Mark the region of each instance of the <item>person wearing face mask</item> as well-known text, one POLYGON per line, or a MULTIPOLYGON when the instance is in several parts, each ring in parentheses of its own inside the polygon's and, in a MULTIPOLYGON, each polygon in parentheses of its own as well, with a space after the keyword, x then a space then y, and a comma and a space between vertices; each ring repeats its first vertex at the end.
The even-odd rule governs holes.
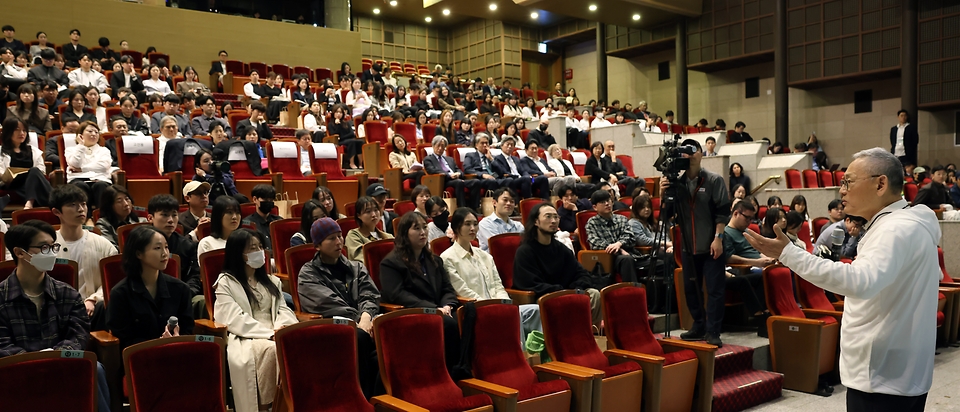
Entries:
POLYGON ((428 241, 432 242, 435 239, 446 236, 453 239, 453 232, 449 226, 449 218, 450 214, 446 204, 442 198, 438 196, 434 196, 426 201, 426 208, 432 221, 427 224, 428 237, 428 241))
POLYGON ((151 225, 142 225, 132 230, 123 248, 122 270, 127 276, 110 290, 110 303, 107 307, 107 326, 113 335, 119 339, 119 346, 121 351, 129 346, 154 339, 193 334, 194 320, 191 311, 192 293, 185 283, 162 272, 165 268, 170 257, 165 237, 162 232, 151 225), (179 324, 171 331, 167 326, 168 319, 172 316, 176 316, 179 324))
POLYGON ((259 184, 254 187, 251 193, 254 202, 257 208, 255 213, 244 219, 242 223, 246 225, 253 224, 266 241, 264 248, 269 251, 271 243, 270 244, 269 229, 270 223, 283 218, 272 213, 275 204, 276 194, 276 190, 273 186, 265 184, 259 184))
POLYGON ((554 137, 548 132, 549 121, 549 117, 545 116, 541 118, 537 129, 531 130, 526 139, 527 143, 535 141, 541 147, 548 147, 553 144, 557 143, 554 137))
POLYGON ((359 227, 350 230, 347 234, 345 240, 347 255, 350 260, 356 261, 364 263, 364 259, 362 251, 363 245, 377 240, 388 239, 393 239, 392 235, 377 227, 381 220, 381 211, 377 202, 372 196, 363 196, 358 199, 355 206, 355 219, 359 227))
POLYGON ((282 296, 280 279, 265 271, 266 253, 266 239, 259 233, 245 228, 232 232, 226 241, 225 254, 234 258, 224 260, 223 268, 214 285, 216 296, 214 311, 214 321, 227 326, 227 360, 236 412, 253 412, 266 409, 275 398, 279 374, 274 337, 275 331, 298 322, 292 310, 287 307, 282 296))

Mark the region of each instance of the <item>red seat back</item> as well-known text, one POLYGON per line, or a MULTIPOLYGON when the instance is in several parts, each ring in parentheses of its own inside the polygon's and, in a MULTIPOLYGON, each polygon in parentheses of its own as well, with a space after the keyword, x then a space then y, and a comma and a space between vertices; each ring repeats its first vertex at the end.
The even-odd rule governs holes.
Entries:
POLYGON ((442 236, 435 239, 430 242, 430 248, 435 255, 439 256, 445 251, 450 248, 453 244, 452 240, 446 236, 442 236))
POLYGON ((827 187, 836 186, 834 179, 834 175, 832 171, 826 170, 821 170, 818 172, 819 180, 821 187, 827 187))
MULTIPOLYGON (((621 161, 626 169, 628 177, 636 177, 633 166, 632 156, 628 155, 617 155, 617 159, 621 161)), ((625 195, 629 196, 632 194, 627 194, 625 195)))
POLYGON ((587 241, 586 230, 586 224, 589 219, 597 214, 597 212, 593 210, 589 210, 578 212, 576 215, 577 226, 579 235, 578 238, 582 249, 589 250, 590 248, 589 242, 587 241))
POLYGON ((909 182, 904 184, 904 190, 903 188, 905 198, 908 202, 912 202, 918 194, 919 189, 916 183, 909 182))
POLYGON ((213 338, 213 341, 201 341, 195 336, 188 335, 169 338, 152 340, 128 347, 123 353, 126 380, 129 391, 131 410, 169 410, 192 411, 226 411, 225 344, 221 338, 213 338), (190 399, 189 407, 183 403, 183 399, 190 399), (185 370, 190 370, 187 374, 181 373, 185 370), (179 396, 169 396, 174 392, 179 396), (177 379, 169 378, 177 375, 177 379))
POLYGON ((820 187, 817 172, 811 169, 806 169, 802 171, 802 174, 805 188, 816 188, 820 187))
POLYGON ((393 209, 394 211, 398 216, 398 217, 402 216, 407 213, 415 210, 416 206, 413 202, 408 200, 400 201, 394 203, 393 209))
POLYGON ((527 362, 523 351, 520 345, 520 323, 519 312, 514 304, 496 303, 476 307, 476 318, 473 330, 474 341, 472 358, 473 373, 476 378, 511 388, 525 388, 538 382, 537 376, 527 362))
POLYGON ((382 289, 379 276, 380 272, 380 263, 394 248, 394 239, 383 239, 363 245, 362 250, 364 260, 371 278, 374 282, 378 289, 382 289))
POLYGON ((340 167, 340 154, 337 147, 332 143, 313 143, 308 150, 311 157, 311 164, 314 174, 327 173, 328 180, 345 179, 346 177, 340 167))
POLYGON ((785 172, 787 188, 796 189, 803 188, 802 178, 800 172, 795 169, 787 169, 785 172))
POLYGON ((416 127, 414 124, 406 122, 397 122, 399 123, 394 123, 393 127, 396 134, 402 135, 407 143, 408 149, 409 150, 416 147, 417 143, 416 136, 416 127))
POLYGON ((766 301, 767 307, 773 315, 800 318, 805 318, 796 301, 793 293, 792 274, 789 268, 778 264, 776 265, 767 266, 763 271, 763 277, 766 301))
POLYGON ((152 179, 161 177, 158 167, 159 163, 159 142, 155 139, 149 136, 123 136, 116 139, 117 152, 119 168, 125 171, 127 179, 152 179))
POLYGON ((505 288, 513 288, 514 261, 516 252, 520 244, 522 234, 518 233, 505 233, 489 237, 488 242, 489 252, 493 258, 501 279, 502 283, 505 288))
POLYGON ((802 223, 800 228, 798 232, 798 238, 803 241, 806 246, 807 251, 813 253, 813 242, 812 242, 810 229, 808 221, 804 220, 802 223))
POLYGON ((615 348, 628 350, 634 352, 662 356, 664 353, 662 348, 654 336, 649 324, 645 288, 630 285, 621 287, 606 289, 602 292, 602 297, 606 335, 609 341, 615 348))
MULTIPOLYGON (((298 279, 301 268, 315 256, 316 252, 314 245, 309 242, 306 244, 283 249, 283 258, 281 259, 283 267, 289 268, 289 272, 280 272, 289 274, 290 291, 296 311, 301 311, 300 297, 298 291, 298 279)), ((279 266, 281 262, 276 262, 279 266)))
POLYGON ((593 337, 590 300, 586 294, 569 291, 562 291, 546 295, 539 300, 541 316, 546 344, 549 354, 553 360, 565 362, 597 369, 604 369, 609 367, 609 362, 597 346, 593 337))
POLYGON ((545 202, 545 200, 540 198, 521 199, 519 206, 520 206, 521 224, 526 225, 529 216, 533 208, 539 204, 545 202))
POLYGON ((314 70, 314 81, 319 82, 326 79, 333 79, 333 75, 332 71, 328 68, 318 68, 314 70))
POLYGON ((819 239, 820 234, 824 226, 825 226, 829 223, 829 219, 825 217, 818 217, 813 219, 813 239, 819 239))
POLYGON ((827 297, 823 289, 807 281, 799 276, 794 276, 797 291, 800 298, 800 302, 804 307, 812 309, 835 311, 836 310, 827 297))
MULTIPOLYGON (((300 218, 289 218, 271 222, 269 226, 270 237, 272 245, 271 246, 274 256, 277 256, 276 263, 279 273, 290 274, 286 265, 286 259, 284 259, 282 253, 290 248, 290 241, 293 235, 300 230, 300 218)), ((313 245, 308 238, 307 244, 313 245)))
POLYGON ((303 179, 303 174, 300 169, 301 159, 301 154, 300 147, 296 142, 290 141, 268 141, 265 152, 268 164, 268 169, 270 173, 282 173, 285 179, 303 179))
POLYGON ((942 248, 938 246, 937 251, 938 249, 938 260, 939 266, 943 275, 942 281, 945 282, 950 282, 950 283, 954 282, 953 278, 949 276, 949 275, 945 267, 944 258, 944 253, 942 248))
POLYGON ((54 225, 59 225, 60 223, 59 219, 55 216, 50 208, 42 207, 41 208, 25 209, 17 210, 12 213, 12 225, 18 225, 29 220, 39 220, 54 225))
POLYGON ((15 411, 66 411, 91 412, 96 410, 97 398, 95 392, 97 369, 96 355, 92 352, 70 351, 47 351, 20 354, 0 359, 0 396, 3 400, 5 410, 15 411), (56 396, 37 387, 37 382, 44 382, 57 379, 56 396))
POLYGON ((388 142, 387 125, 384 121, 374 121, 367 121, 363 123, 367 142, 370 143, 378 143, 382 147, 388 142))
POLYGON ((838 170, 834 172, 834 181, 837 186, 839 186, 845 175, 845 172, 841 170, 838 170))

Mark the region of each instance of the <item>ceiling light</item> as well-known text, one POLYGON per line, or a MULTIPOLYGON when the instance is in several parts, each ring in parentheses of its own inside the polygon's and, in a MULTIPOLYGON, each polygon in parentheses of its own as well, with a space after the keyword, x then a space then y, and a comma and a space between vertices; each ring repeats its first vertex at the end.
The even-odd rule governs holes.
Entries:
POLYGON ((380 9, 378 8, 374 8, 373 11, 374 14, 378 14, 380 13, 380 9))
POLYGON ((428 16, 426 18, 425 16, 425 21, 428 22, 428 23, 432 21, 432 18, 428 16))
POLYGON ((448 9, 444 9, 442 12, 442 14, 446 16, 450 15, 450 10, 448 9))
POLYGON ((493 11, 497 10, 497 4, 493 3, 495 4, 490 4, 489 7, 490 10, 493 11))
POLYGON ((597 10, 597 6, 594 4, 592 4, 587 8, 591 11, 595 11, 597 10))
POLYGON ((632 17, 633 20, 635 21, 639 21, 641 17, 639 14, 634 14, 632 17))
POLYGON ((397 6, 397 4, 398 4, 396 0, 392 0, 389 2, 390 6, 397 6))
POLYGON ((530 15, 530 16, 532 19, 536 19, 540 16, 539 15, 537 12, 532 12, 530 15))

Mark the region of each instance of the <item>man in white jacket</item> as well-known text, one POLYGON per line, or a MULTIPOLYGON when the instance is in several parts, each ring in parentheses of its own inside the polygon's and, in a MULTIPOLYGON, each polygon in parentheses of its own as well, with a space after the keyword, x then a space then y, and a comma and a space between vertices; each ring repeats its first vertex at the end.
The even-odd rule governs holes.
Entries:
POLYGON ((856 260, 848 264, 821 259, 798 248, 787 247, 788 238, 776 227, 777 239, 767 239, 750 230, 746 234, 749 241, 756 249, 767 256, 778 256, 780 261, 808 281, 823 288, 846 296, 841 333, 840 373, 842 382, 847 388, 847 411, 923 411, 927 393, 932 385, 935 346, 938 281, 942 276, 938 266, 937 247, 941 234, 936 215, 926 206, 909 207, 900 195, 904 179, 901 163, 891 154, 880 147, 856 153, 839 188, 847 215, 859 216, 867 220, 856 260))

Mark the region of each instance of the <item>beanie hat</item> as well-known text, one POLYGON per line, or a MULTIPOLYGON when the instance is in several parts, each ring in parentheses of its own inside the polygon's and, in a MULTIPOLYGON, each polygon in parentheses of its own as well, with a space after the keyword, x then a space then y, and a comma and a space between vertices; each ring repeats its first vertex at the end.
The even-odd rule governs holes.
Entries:
POLYGON ((311 237, 315 246, 323 242, 330 234, 343 232, 342 231, 338 223, 333 219, 328 217, 324 217, 316 220, 312 225, 310 231, 311 237))

